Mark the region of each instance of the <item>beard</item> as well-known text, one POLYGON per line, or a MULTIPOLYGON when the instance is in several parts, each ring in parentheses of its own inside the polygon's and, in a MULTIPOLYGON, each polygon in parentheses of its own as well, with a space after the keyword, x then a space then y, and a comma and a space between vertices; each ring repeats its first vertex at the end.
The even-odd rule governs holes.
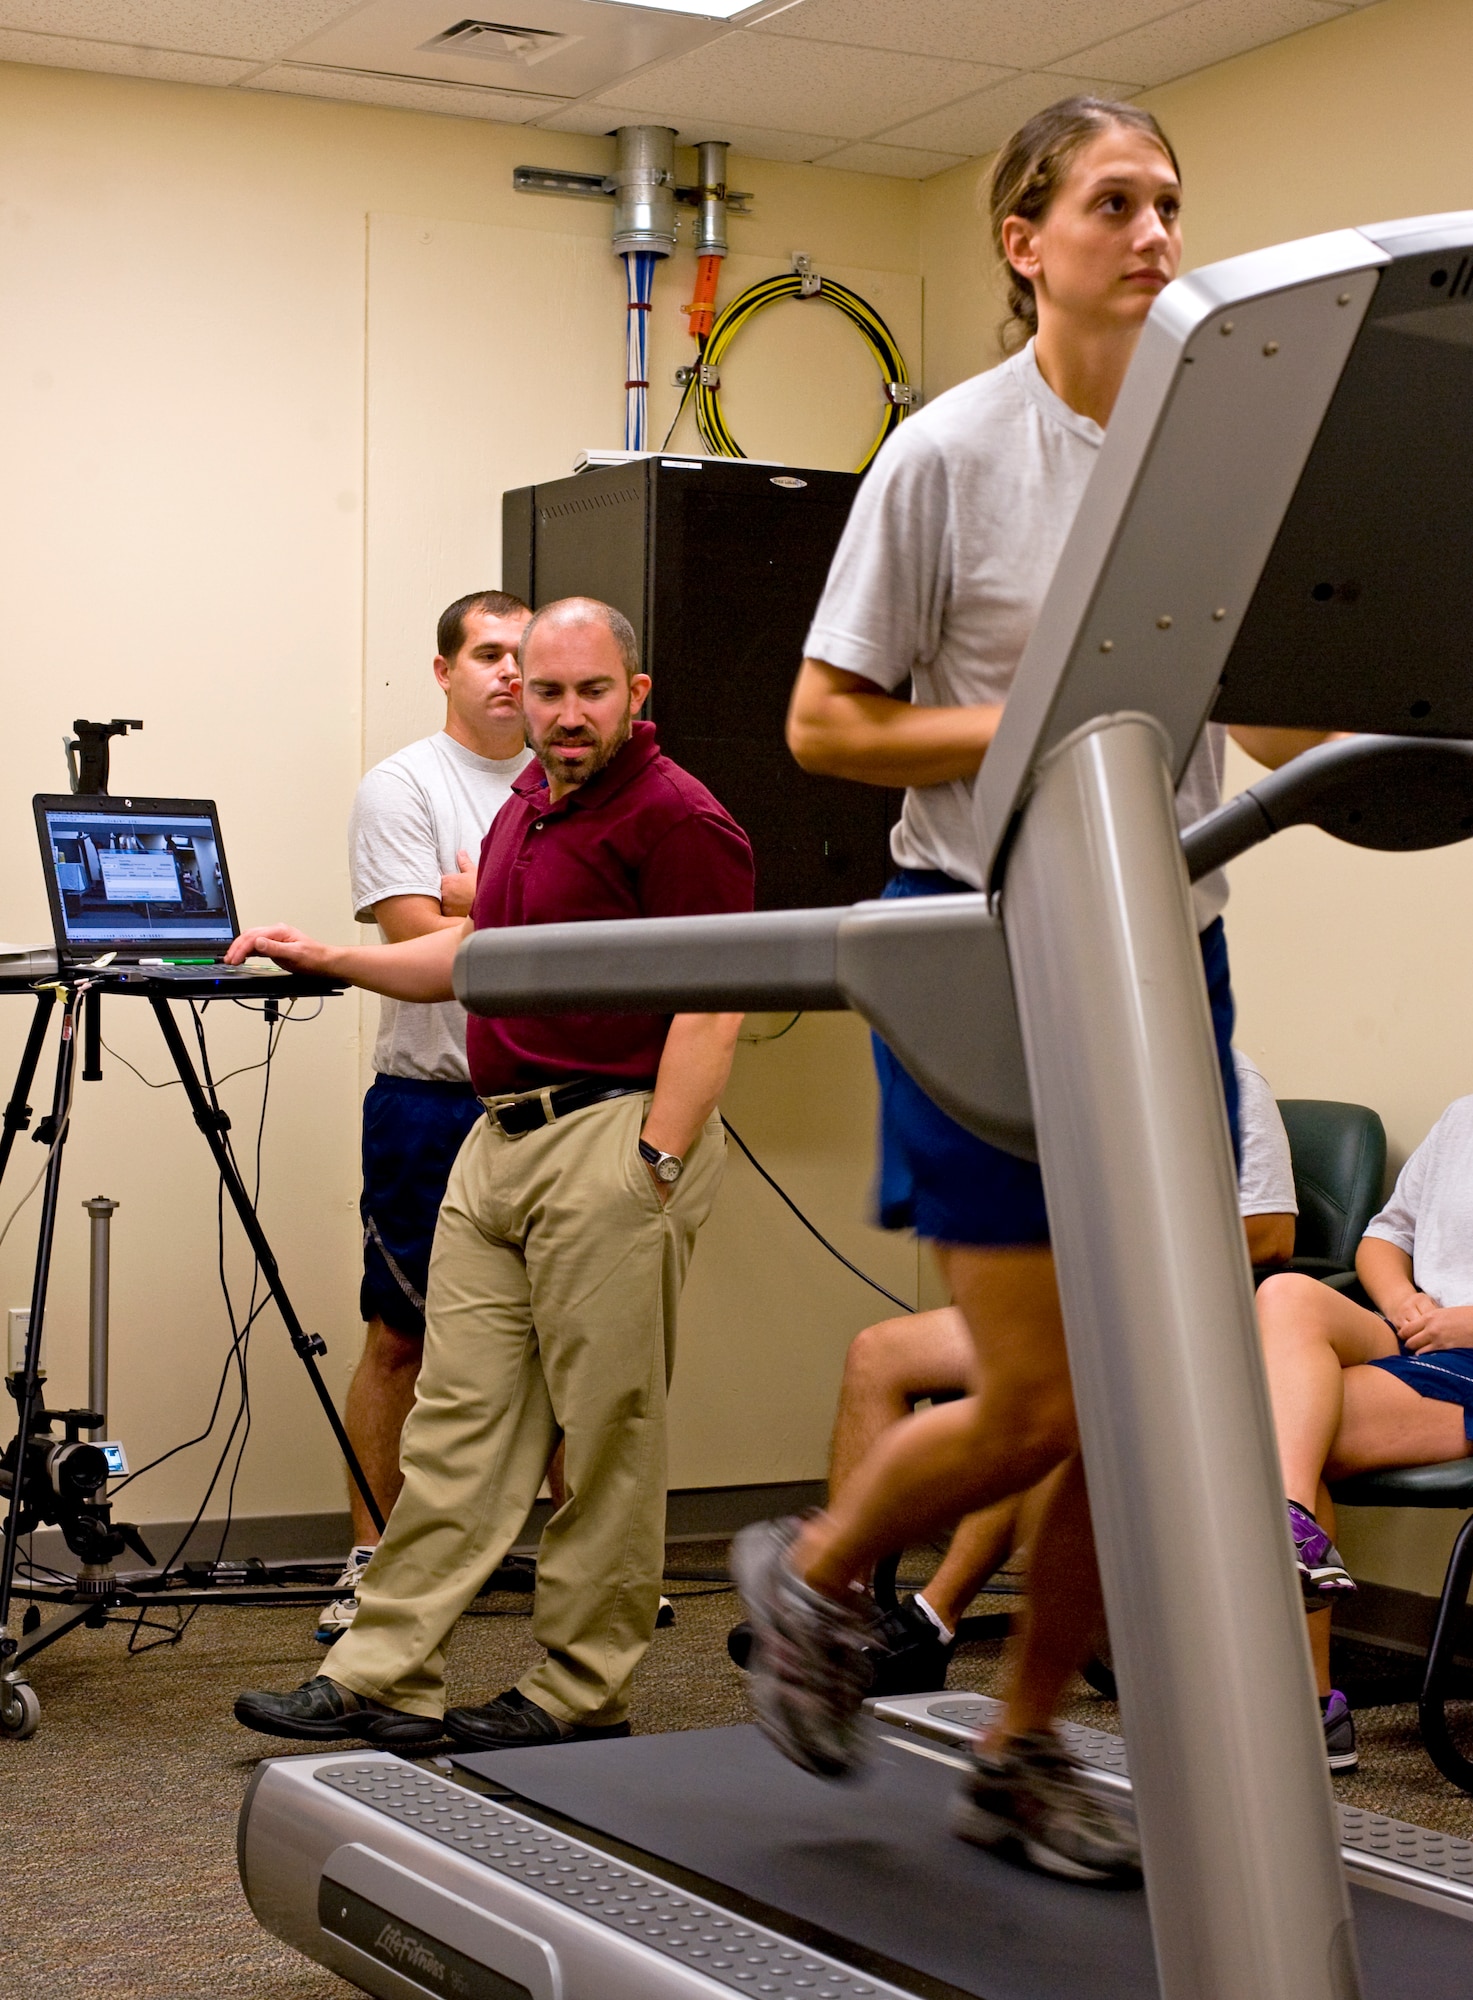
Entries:
POLYGON ((552 729, 540 738, 530 736, 531 746, 550 781, 555 774, 565 787, 574 788, 586 784, 614 758, 629 739, 632 731, 632 717, 626 712, 609 736, 601 737, 590 726, 575 730, 552 729), (554 754, 559 748, 586 747, 587 757, 573 766, 554 754))

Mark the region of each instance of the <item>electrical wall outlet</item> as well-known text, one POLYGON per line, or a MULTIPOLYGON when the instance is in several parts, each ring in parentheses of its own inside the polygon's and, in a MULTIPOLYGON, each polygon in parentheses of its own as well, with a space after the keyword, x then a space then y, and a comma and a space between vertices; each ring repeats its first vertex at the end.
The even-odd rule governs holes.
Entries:
POLYGON ((14 1376, 23 1372, 30 1319, 30 1309, 17 1307, 8 1309, 8 1361, 7 1374, 14 1376))

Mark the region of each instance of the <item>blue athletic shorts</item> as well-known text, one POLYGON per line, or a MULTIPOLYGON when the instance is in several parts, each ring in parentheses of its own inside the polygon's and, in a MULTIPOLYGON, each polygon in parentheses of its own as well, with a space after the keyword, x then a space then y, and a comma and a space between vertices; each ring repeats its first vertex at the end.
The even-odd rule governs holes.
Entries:
POLYGON ((1369 1365, 1382 1368, 1410 1386, 1423 1397, 1459 1405, 1463 1411, 1465 1437, 1473 1444, 1473 1352, 1463 1349, 1447 1349, 1420 1355, 1405 1353, 1373 1360, 1369 1365))
MULTIPOLYGON (((970 1133, 941 1110, 906 1072, 878 1036, 872 1038, 881 1097, 878 1208, 881 1227, 913 1230, 921 1239, 949 1244, 1007 1246, 1047 1244, 1049 1231, 1040 1170, 1036 1164, 1003 1151, 970 1133)), ((1234 1011, 1224 927, 1218 918, 1200 936, 1215 1036, 1235 1154, 1238 1149, 1238 1091, 1231 1051, 1234 1011)), ((885 897, 969 893, 969 886, 938 871, 903 870, 886 886, 885 897)))
POLYGON ((364 1268, 359 1309, 365 1322, 377 1318, 404 1335, 422 1337, 430 1250, 451 1167, 468 1133, 485 1113, 469 1084, 378 1075, 367 1093, 363 1109, 362 1156, 363 1190, 360 1205, 364 1234, 364 1268))

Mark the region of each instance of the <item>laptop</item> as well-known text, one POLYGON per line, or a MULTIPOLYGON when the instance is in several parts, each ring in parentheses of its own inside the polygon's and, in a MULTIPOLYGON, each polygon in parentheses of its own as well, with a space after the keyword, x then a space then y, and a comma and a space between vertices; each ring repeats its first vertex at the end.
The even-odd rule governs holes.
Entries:
POLYGON ((136 967, 163 978, 233 977, 248 970, 223 966, 224 954, 239 928, 214 801, 43 793, 33 800, 59 964, 65 971, 93 967, 102 957, 118 970, 136 967))

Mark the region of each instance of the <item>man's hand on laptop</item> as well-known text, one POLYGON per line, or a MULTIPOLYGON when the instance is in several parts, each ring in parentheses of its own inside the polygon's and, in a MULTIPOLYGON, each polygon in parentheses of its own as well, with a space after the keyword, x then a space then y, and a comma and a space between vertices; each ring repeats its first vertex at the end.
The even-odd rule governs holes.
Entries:
POLYGON ((338 953, 336 948, 323 945, 290 926, 278 925, 244 930, 232 943, 224 956, 227 964, 238 965, 255 956, 270 958, 287 970, 306 973, 329 974, 338 953))

